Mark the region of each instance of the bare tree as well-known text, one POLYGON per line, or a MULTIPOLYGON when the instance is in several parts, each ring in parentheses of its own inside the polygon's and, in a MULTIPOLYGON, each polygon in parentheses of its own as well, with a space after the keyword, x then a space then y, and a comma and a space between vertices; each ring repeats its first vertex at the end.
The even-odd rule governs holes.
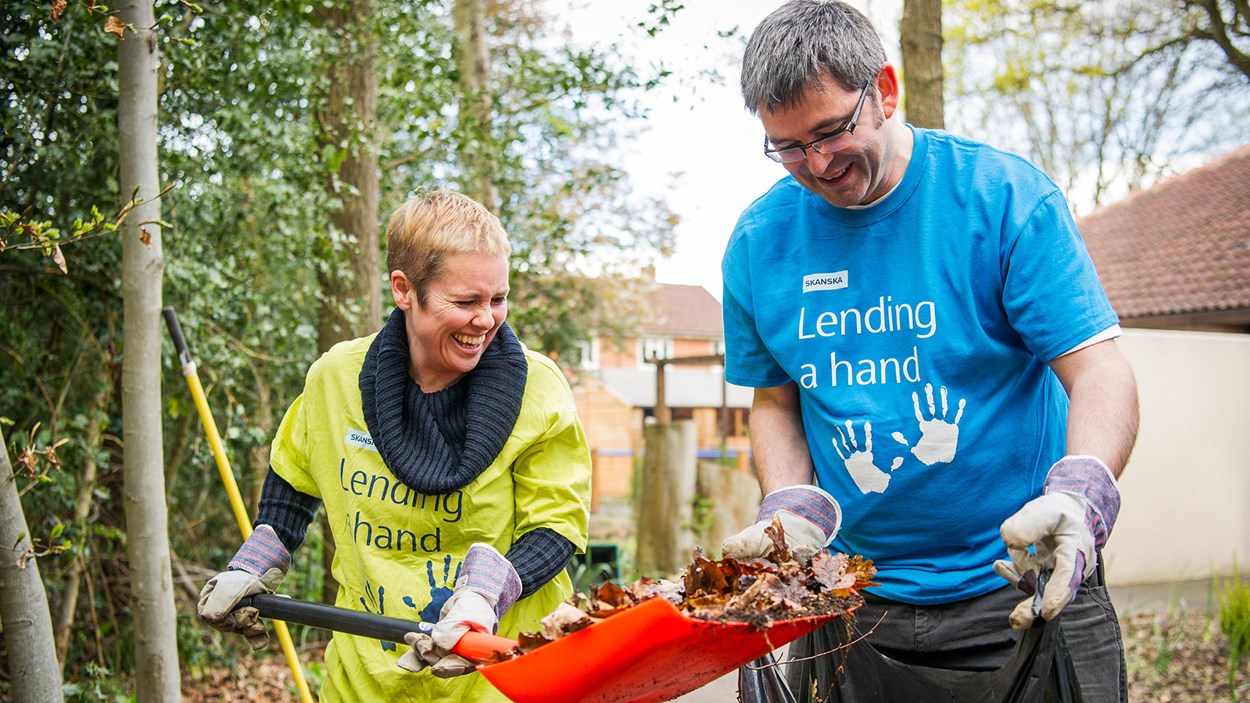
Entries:
POLYGON ((947 120, 999 147, 1025 154, 1061 186, 1076 211, 1086 211, 1175 172, 1190 154, 1218 154, 1246 142, 1250 95, 1213 46, 1182 38, 1184 21, 1172 9, 1144 0, 1109 3, 1036 4, 1020 0, 998 0, 996 12, 987 12, 980 3, 956 0, 946 6, 947 42, 953 45, 947 68, 954 89, 947 120))
POLYGON ((162 438, 161 364, 163 256, 161 247, 158 156, 158 46, 152 0, 123 0, 117 7, 119 19, 127 26, 118 48, 120 192, 137 203, 122 233, 122 292, 124 304, 122 383, 125 512, 135 634, 136 698, 143 701, 180 701, 180 680, 176 640, 176 618, 171 571, 162 438))
POLYGON ((1217 45, 1232 66, 1250 81, 1250 4, 1245 0, 1179 0, 1187 26, 1186 36, 1199 40, 1212 42, 1217 45))

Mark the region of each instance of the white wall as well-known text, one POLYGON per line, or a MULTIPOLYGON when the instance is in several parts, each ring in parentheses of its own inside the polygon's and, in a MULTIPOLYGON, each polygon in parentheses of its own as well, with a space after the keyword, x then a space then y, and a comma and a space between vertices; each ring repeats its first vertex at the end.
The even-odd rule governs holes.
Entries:
POLYGON ((1120 481, 1123 502, 1119 518, 1104 553, 1110 585, 1170 583, 1232 573, 1235 565, 1244 573, 1250 566, 1250 520, 1246 519, 1250 498, 1250 335, 1127 329, 1119 344, 1133 366, 1140 394, 1141 424, 1135 451, 1120 481))

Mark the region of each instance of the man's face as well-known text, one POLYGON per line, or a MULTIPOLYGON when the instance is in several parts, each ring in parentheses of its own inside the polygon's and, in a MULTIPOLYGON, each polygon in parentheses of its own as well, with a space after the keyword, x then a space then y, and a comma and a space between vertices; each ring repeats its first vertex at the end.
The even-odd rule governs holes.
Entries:
MULTIPOLYGON (((845 136, 846 145, 833 153, 822 154, 809 147, 803 160, 782 164, 800 184, 835 207, 845 207, 870 204, 885 194, 901 179, 905 164, 900 167, 892 157, 892 142, 881 97, 877 91, 882 82, 878 79, 869 88, 869 93, 853 133, 845 136)), ((802 102, 788 108, 779 107, 770 112, 765 106, 758 113, 772 148, 783 148, 813 142, 846 126, 855 111, 862 91, 847 91, 826 74, 818 85, 807 91, 802 102)))

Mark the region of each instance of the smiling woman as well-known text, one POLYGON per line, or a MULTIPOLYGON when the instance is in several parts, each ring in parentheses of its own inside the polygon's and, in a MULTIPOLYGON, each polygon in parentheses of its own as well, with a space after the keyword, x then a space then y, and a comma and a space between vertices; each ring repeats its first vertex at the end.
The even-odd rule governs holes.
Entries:
POLYGON ((496 218, 471 200, 446 191, 436 191, 422 199, 414 199, 396 209, 387 228, 388 265, 394 300, 405 319, 411 378, 427 393, 443 390, 474 369, 507 317, 508 255, 511 250, 504 231, 496 218))
POLYGON ((441 190, 424 193, 397 208, 387 227, 388 267, 396 308, 379 333, 336 345, 309 369, 303 394, 291 405, 273 443, 271 468, 263 488, 256 530, 224 571, 204 586, 198 611, 202 620, 219 630, 237 632, 260 644, 267 638, 254 608, 236 607, 242 597, 276 590, 318 507, 324 502, 337 551, 331 571, 340 585, 337 606, 403 617, 439 619, 432 635, 412 633, 414 650, 401 652, 390 642, 335 635, 326 653, 327 676, 319 694, 322 700, 503 701, 483 679, 447 652, 469 629, 509 635, 538 628, 538 621, 573 592, 565 567, 572 553, 586 547, 590 468, 589 454, 567 381, 548 358, 525 349, 506 323, 510 243, 497 217, 464 195, 441 190), (444 579, 434 578, 434 564, 443 564, 444 579))
POLYGON ((422 303, 407 274, 397 270, 391 272, 392 293, 399 309, 404 311, 411 360, 410 375, 425 392, 439 391, 453 384, 477 365, 483 351, 503 324, 507 313, 508 263, 506 256, 467 252, 448 255, 443 273, 430 284, 422 303))

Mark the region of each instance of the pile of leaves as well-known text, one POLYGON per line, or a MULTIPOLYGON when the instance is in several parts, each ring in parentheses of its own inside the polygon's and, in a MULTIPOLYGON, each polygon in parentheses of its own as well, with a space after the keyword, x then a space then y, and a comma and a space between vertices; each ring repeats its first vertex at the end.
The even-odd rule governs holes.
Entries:
POLYGON ((729 623, 747 623, 762 629, 774 621, 834 614, 847 615, 862 603, 861 589, 875 584, 871 580, 876 572, 870 560, 821 550, 809 559, 797 560, 788 548, 781 523, 776 520, 764 530, 774 545, 766 558, 743 561, 730 558, 715 560, 705 558, 700 550, 694 550, 692 563, 685 568, 680 583, 643 577, 626 588, 609 582, 591 589, 590 597, 577 593, 542 620, 542 632, 522 634, 519 640, 520 653, 527 652, 657 597, 669 600, 683 613, 695 619, 729 623))

